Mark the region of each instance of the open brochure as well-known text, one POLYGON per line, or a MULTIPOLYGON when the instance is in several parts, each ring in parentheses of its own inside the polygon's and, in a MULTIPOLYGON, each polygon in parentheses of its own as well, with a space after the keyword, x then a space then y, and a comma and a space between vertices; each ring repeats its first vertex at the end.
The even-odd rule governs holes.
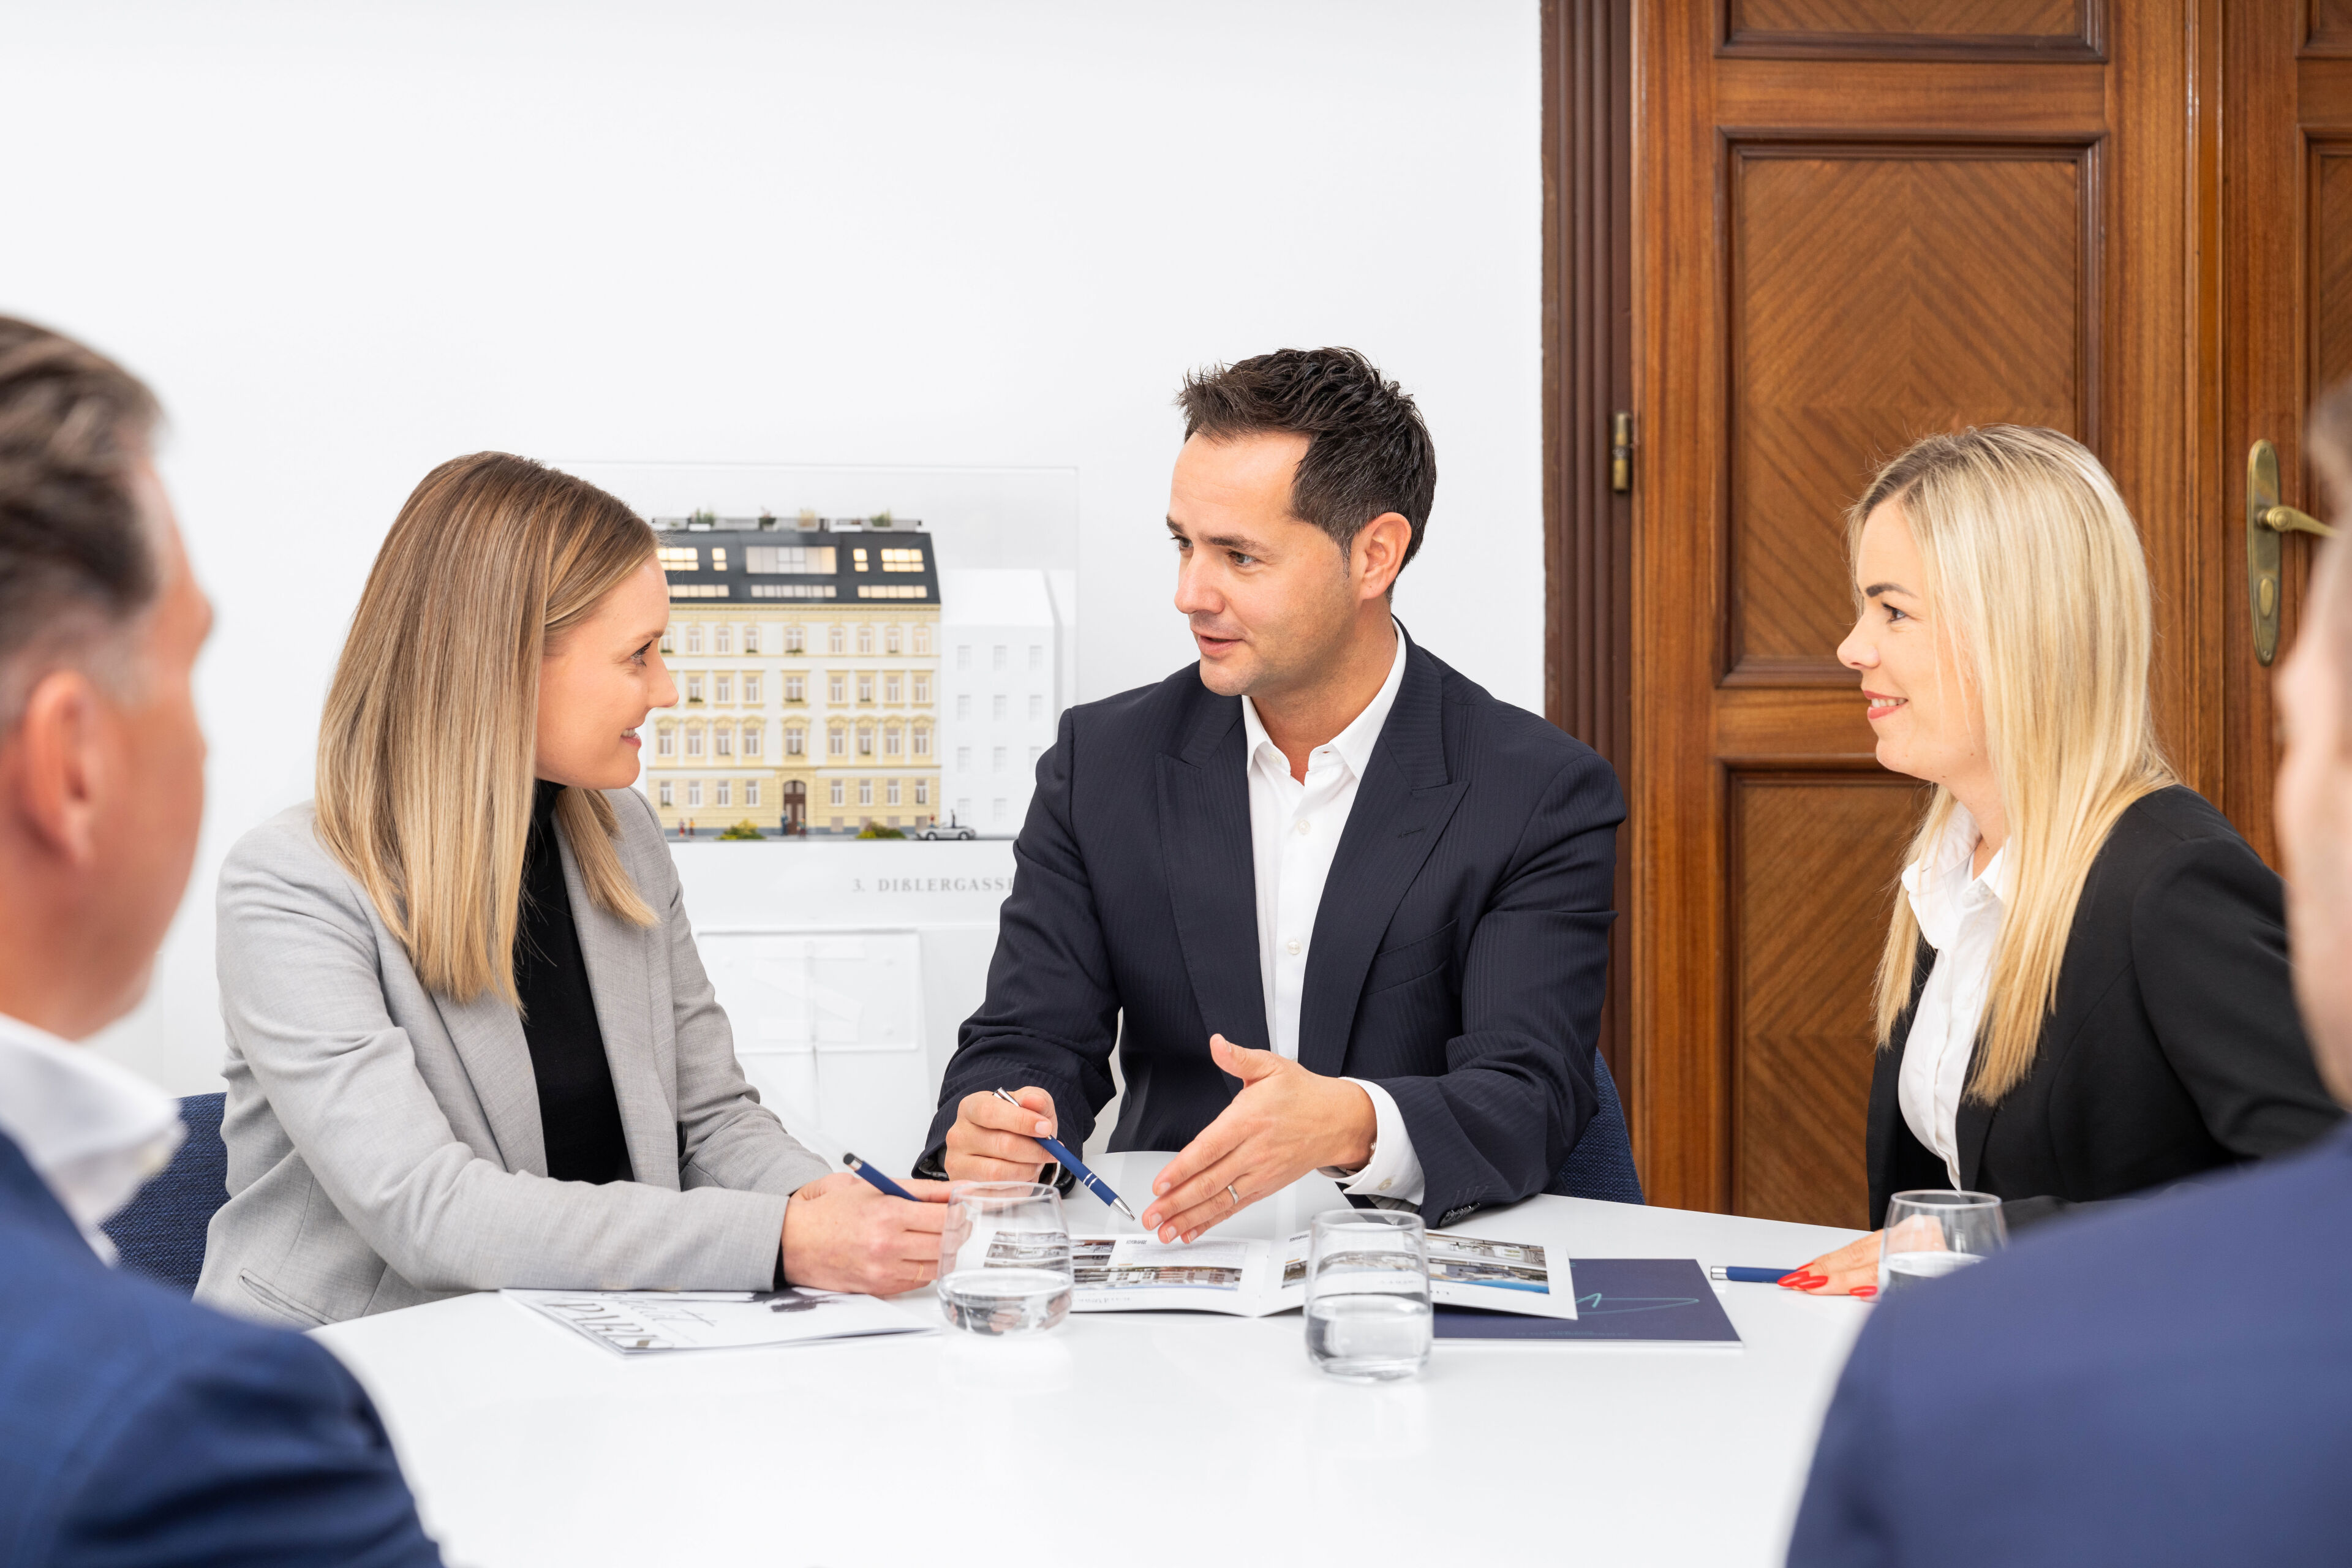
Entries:
POLYGON ((773 1291, 573 1291, 509 1289, 499 1293, 518 1304, 622 1355, 632 1356, 686 1350, 760 1347, 881 1335, 934 1332, 936 1326, 870 1296, 789 1288, 773 1291))
MULTIPOLYGON (((1160 1243, 1149 1235, 1073 1237, 1074 1311, 1202 1310, 1255 1317, 1303 1307, 1309 1236, 1302 1232, 1284 1241, 1209 1238, 1190 1245, 1160 1243)), ((1427 1233, 1433 1302, 1549 1318, 1575 1319, 1578 1304, 1567 1258, 1550 1262, 1540 1245, 1496 1241, 1432 1231, 1427 1233)), ((991 1267, 999 1261, 992 1246, 991 1267)))

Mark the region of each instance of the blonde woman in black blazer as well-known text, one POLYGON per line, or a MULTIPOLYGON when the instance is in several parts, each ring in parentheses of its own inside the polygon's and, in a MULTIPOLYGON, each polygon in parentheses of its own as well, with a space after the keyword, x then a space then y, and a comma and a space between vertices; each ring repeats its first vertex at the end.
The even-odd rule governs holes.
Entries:
MULTIPOLYGON (((2054 431, 1997 426, 1925 438, 1884 468, 1849 517, 1860 618, 1838 653, 1858 673, 1881 763, 1937 785, 1904 870, 1879 970, 1875 1010, 1879 1044, 1867 1123, 1871 1220, 1879 1224, 1894 1191, 1955 1186, 2000 1196, 2014 1227, 2074 1205, 2120 1198, 2302 1146, 2331 1129, 2341 1114, 2320 1083, 2292 997, 2279 880, 2209 803, 2177 782, 2156 741, 2149 707, 2152 598, 2137 531, 2110 477, 2084 447, 2054 431)), ((1879 1250, 1875 1234, 1809 1264, 1783 1284, 1822 1293, 1873 1294, 1879 1250)))

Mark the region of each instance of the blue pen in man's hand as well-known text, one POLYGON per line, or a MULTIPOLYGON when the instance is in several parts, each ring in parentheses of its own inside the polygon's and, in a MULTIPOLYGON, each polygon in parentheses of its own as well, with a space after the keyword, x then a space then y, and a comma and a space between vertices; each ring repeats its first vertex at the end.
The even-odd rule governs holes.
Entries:
MULTIPOLYGON (((1097 1177, 1064 1145, 1049 1136, 1034 1134, 1035 1139, 1053 1158, 1072 1173, 1076 1181, 1108 1206, 1132 1222, 1140 1224, 1134 1213, 1109 1185, 1097 1177)), ((998 1099, 1024 1111, 1029 1110, 1013 1094, 1000 1088, 992 1091, 998 1099)))
POLYGON ((845 1152, 844 1163, 847 1168, 887 1194, 909 1201, 919 1201, 893 1180, 875 1170, 853 1153, 845 1152))

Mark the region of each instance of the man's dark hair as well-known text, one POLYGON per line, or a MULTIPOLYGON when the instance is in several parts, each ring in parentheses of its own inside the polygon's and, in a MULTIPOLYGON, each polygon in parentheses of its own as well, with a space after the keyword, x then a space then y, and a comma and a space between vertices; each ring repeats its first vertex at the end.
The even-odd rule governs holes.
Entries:
POLYGON ((131 488, 133 471, 159 416, 155 399, 142 383, 104 356, 62 335, 20 320, 0 317, 0 734, 13 728, 42 659, 70 658, 142 613, 155 599, 161 577, 154 542, 131 488))
POLYGON ((1290 505, 1293 515, 1324 531, 1346 555, 1361 528, 1387 511, 1401 514, 1411 527, 1406 563, 1418 552, 1433 497, 1436 469, 1433 444, 1412 399, 1355 350, 1336 347, 1313 350, 1281 350, 1188 375, 1176 400, 1185 417, 1185 433, 1221 440, 1276 430, 1304 435, 1310 442, 1294 474, 1290 505))

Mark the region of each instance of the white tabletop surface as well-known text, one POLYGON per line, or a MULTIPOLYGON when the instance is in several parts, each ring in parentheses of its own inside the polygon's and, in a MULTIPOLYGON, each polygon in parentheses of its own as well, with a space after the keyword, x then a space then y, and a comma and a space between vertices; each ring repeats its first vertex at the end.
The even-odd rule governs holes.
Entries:
MULTIPOLYGON (((956 1333, 625 1360, 491 1294, 460 1298, 319 1331, 379 1403, 425 1516, 452 1564, 508 1568, 744 1563, 809 1565, 1158 1564, 1558 1563, 1734 1565, 1779 1563, 1834 1376, 1868 1307, 1752 1285, 1717 1285, 1743 1349, 1441 1340, 1419 1380, 1378 1387, 1339 1384, 1309 1366, 1297 1312, 1254 1321, 1196 1313, 1075 1313, 1060 1329, 1027 1342, 984 1341, 956 1333)), ((1478 1215, 1458 1231, 1541 1243, 1569 1257, 1693 1257, 1702 1264, 1796 1265, 1853 1237, 1853 1231, 1547 1196, 1478 1215)), ((1244 1235, 1290 1234, 1337 1193, 1315 1177, 1233 1222, 1244 1235)), ((1132 1153, 1098 1168, 1138 1205, 1162 1156, 1132 1153)), ((1074 1230, 1118 1229, 1116 1220, 1083 1194, 1069 1205, 1074 1230)), ((900 1301, 927 1322, 938 1310, 926 1291, 900 1301)))

